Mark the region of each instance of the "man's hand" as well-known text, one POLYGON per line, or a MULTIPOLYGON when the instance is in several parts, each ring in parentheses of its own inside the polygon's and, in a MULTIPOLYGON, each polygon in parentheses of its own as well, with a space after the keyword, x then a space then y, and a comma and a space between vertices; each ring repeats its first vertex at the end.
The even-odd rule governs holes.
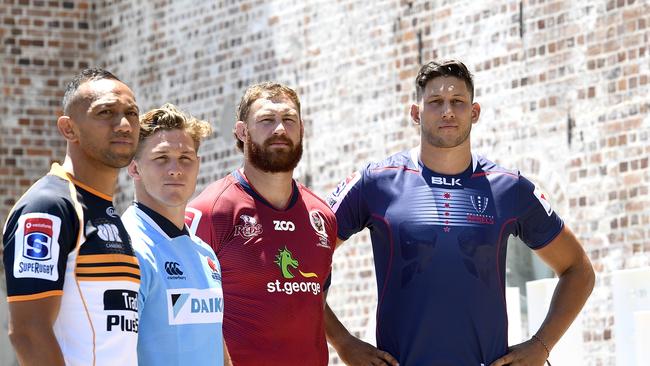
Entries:
POLYGON ((346 365, 353 366, 399 366, 398 362, 387 352, 379 350, 370 344, 363 341, 353 336, 349 336, 345 341, 338 344, 337 352, 340 358, 346 365))
POLYGON ((542 366, 545 364, 547 357, 547 352, 543 345, 538 341, 534 339, 531 339, 527 341, 510 347, 507 354, 493 362, 490 366, 499 366, 503 365, 518 366, 542 366))

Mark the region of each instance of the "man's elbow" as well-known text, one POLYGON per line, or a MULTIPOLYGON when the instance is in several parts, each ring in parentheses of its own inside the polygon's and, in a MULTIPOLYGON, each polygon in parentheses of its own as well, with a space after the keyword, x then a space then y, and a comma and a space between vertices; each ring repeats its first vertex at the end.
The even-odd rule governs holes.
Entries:
POLYGON ((28 331, 23 327, 14 327, 9 328, 8 334, 10 341, 17 353, 29 352, 36 349, 35 346, 37 342, 35 340, 32 334, 32 332, 28 331))
POLYGON ((42 334, 36 330, 31 328, 18 326, 14 326, 9 328, 8 334, 10 341, 18 355, 24 355, 34 352, 38 352, 44 345, 38 340, 42 338, 42 334))
POLYGON ((584 254, 578 264, 574 266, 573 270, 571 272, 576 274, 580 279, 588 295, 591 294, 595 284, 595 272, 593 266, 590 261, 586 254, 584 254))

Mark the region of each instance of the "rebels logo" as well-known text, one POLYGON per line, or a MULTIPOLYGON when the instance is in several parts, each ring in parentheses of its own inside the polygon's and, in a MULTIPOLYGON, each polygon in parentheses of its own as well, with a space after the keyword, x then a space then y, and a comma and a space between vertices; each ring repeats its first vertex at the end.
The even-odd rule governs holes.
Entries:
POLYGON ((35 260, 42 261, 51 259, 52 255, 50 249, 52 244, 53 228, 53 221, 47 218, 29 218, 25 220, 24 233, 23 257, 35 260))
POLYGON ((460 182, 460 178, 456 178, 438 177, 433 176, 431 177, 432 181, 432 184, 437 185, 453 186, 457 186, 462 187, 462 185, 460 182))
POLYGON ((274 226, 274 230, 277 231, 288 231, 292 232, 295 231, 295 227, 294 223, 290 221, 278 220, 273 220, 274 226))

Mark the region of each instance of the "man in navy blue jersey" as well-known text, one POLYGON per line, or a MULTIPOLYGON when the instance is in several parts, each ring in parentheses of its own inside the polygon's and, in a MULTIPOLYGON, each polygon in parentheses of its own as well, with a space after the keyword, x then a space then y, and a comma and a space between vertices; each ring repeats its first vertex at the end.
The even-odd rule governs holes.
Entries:
POLYGON ((421 68, 416 79, 418 103, 411 106, 411 117, 421 130, 420 146, 391 156, 378 163, 372 163, 344 180, 327 199, 337 217, 339 242, 366 228, 370 230, 374 256, 378 290, 377 325, 377 349, 352 337, 328 308, 326 314, 328 338, 346 364, 394 364, 383 353, 390 353, 401 365, 465 365, 470 366, 543 365, 553 347, 568 328, 583 306, 593 287, 594 273, 591 264, 579 242, 555 212, 541 189, 518 172, 507 170, 472 152, 470 142, 471 126, 479 120, 480 106, 473 99, 473 79, 463 62, 453 61, 431 62, 421 68), (510 235, 517 236, 554 270, 559 279, 546 319, 531 339, 509 348, 507 342, 507 319, 505 299, 505 265, 507 240, 510 235))

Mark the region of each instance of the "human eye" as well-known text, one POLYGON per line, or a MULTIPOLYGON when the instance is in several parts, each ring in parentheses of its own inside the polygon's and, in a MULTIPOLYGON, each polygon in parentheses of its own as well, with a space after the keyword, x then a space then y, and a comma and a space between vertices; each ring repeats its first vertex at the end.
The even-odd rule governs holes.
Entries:
POLYGON ((111 116, 113 112, 109 109, 102 109, 97 112, 97 114, 98 116, 105 117, 111 116))

